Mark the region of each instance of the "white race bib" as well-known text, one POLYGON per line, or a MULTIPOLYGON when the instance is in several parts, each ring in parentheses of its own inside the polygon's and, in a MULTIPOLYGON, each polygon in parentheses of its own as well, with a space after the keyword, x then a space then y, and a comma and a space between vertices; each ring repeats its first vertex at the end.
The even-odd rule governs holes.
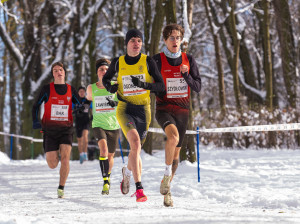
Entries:
POLYGON ((97 113, 110 112, 114 110, 114 108, 113 108, 108 104, 108 100, 105 98, 110 98, 108 99, 113 100, 113 95, 108 95, 110 96, 96 96, 94 97, 95 111, 97 113))
POLYGON ((51 116, 50 120, 63 121, 68 121, 68 117, 69 105, 62 105, 52 104, 51 109, 51 116))
POLYGON ((188 86, 184 78, 168 78, 166 79, 167 93, 167 98, 180 98, 187 97, 188 95, 188 86))
MULTIPOLYGON (((145 89, 137 87, 132 83, 132 80, 130 76, 123 76, 122 78, 123 88, 123 92, 124 96, 130 96, 139 95, 147 93, 147 91, 145 89)), ((145 75, 146 74, 140 74, 138 75, 131 75, 138 78, 139 78, 140 81, 145 82, 146 82, 145 75)))

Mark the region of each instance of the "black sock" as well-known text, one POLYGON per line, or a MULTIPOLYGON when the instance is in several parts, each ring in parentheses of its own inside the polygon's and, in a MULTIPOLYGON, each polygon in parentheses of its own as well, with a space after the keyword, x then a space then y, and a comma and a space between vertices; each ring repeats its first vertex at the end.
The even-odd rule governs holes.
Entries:
POLYGON ((137 182, 135 183, 136 187, 136 190, 143 189, 143 187, 141 183, 142 182, 137 182))
POLYGON ((60 185, 59 185, 58 189, 64 190, 64 186, 60 185))
POLYGON ((99 161, 102 174, 105 185, 106 183, 110 183, 108 181, 108 177, 109 165, 108 158, 106 157, 99 157, 99 161))

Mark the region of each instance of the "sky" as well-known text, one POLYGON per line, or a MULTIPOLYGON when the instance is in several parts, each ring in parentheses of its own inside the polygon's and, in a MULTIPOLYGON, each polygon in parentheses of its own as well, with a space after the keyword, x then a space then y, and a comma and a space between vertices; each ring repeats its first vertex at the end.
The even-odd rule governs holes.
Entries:
POLYGON ((159 192, 159 187, 164 171, 164 151, 158 151, 152 157, 142 151, 143 170, 142 179, 144 191, 148 198, 147 202, 137 203, 134 197, 130 197, 136 189, 132 177, 129 195, 122 195, 120 191, 121 170, 124 165, 120 156, 115 159, 115 164, 112 171, 110 195, 101 196, 102 180, 98 160, 84 162, 82 166, 78 161, 70 161, 70 173, 65 188, 65 199, 58 199, 56 194, 59 176, 59 167, 53 170, 48 167, 45 160, 42 156, 34 160, 26 160, 10 161, 6 155, 0 152, 0 224, 41 224, 48 223, 52 224, 97 223, 197 223, 205 224, 236 223, 270 223, 274 224, 291 223, 300 223, 300 155, 299 150, 236 150, 220 149, 210 146, 200 146, 200 184, 197 178, 197 163, 181 162, 171 185, 171 190, 174 203, 174 207, 163 207, 163 197, 159 192))

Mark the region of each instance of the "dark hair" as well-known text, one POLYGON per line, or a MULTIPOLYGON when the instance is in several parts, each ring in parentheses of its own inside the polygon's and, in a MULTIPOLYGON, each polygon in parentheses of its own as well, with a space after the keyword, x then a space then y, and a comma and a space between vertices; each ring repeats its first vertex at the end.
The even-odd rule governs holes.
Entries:
POLYGON ((109 66, 111 62, 110 60, 103 58, 101 58, 97 60, 96 63, 96 74, 98 71, 99 67, 103 66, 104 65, 109 66))
POLYGON ((59 66, 63 68, 65 72, 65 76, 66 74, 66 70, 62 62, 56 62, 52 64, 51 69, 51 74, 53 77, 53 69, 55 66, 59 66))
POLYGON ((78 90, 84 89, 86 92, 86 88, 84 86, 80 86, 77 91, 78 92, 80 91, 78 90))
POLYGON ((179 31, 180 32, 182 37, 183 37, 185 31, 183 27, 177 24, 169 24, 165 26, 163 30, 163 36, 164 40, 167 40, 168 38, 171 34, 173 30, 179 31))

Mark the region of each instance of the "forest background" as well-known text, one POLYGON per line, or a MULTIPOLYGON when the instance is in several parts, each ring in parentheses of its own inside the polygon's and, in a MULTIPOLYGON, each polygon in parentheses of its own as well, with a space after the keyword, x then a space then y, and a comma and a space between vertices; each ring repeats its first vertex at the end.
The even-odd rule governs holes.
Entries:
MULTIPOLYGON (((52 81, 50 70, 52 62, 61 61, 67 66, 67 82, 77 88, 97 81, 95 63, 98 58, 105 57, 109 59, 125 54, 124 37, 128 29, 137 28, 144 33, 144 44, 142 52, 151 56, 160 52, 163 46, 162 29, 166 24, 177 23, 183 26, 186 31, 181 49, 194 56, 198 66, 202 80, 202 91, 198 94, 192 91, 191 98, 189 130, 194 130, 198 127, 203 128, 211 128, 271 124, 299 123, 299 66, 300 44, 300 1, 296 0, 163 0, 101 0, 1 0, 0 7, 0 95, 0 132, 43 138, 40 132, 32 129, 31 111, 33 102, 43 85, 52 81)), ((201 144, 212 144, 218 147, 245 149, 249 147, 260 148, 283 148, 298 149, 300 144, 299 131, 222 133, 200 133, 201 144)), ((44 152, 41 143, 34 143, 18 138, 13 143, 13 159, 22 159, 35 158, 44 152)), ((163 149, 164 135, 150 132, 143 148, 150 155, 153 149, 163 149)), ((195 161, 195 137, 187 134, 181 155, 181 160, 195 161)), ((0 134, 0 150, 9 153, 9 138, 0 134)), ((155 96, 152 96, 152 116, 154 119, 155 96)), ((156 121, 152 119, 151 127, 159 127, 156 121)))

